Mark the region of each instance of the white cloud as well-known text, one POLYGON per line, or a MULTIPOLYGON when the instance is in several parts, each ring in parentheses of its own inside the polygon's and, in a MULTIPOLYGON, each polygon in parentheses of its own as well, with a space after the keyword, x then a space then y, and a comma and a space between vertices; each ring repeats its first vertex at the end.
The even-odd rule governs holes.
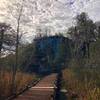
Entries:
POLYGON ((88 3, 86 7, 85 6, 83 10, 88 13, 90 18, 91 18, 95 21, 100 21, 100 12, 99 14, 100 10, 100 0, 93 0, 89 3, 88 3))
MULTIPOLYGON (((52 27, 51 29, 52 29, 51 33, 60 31, 64 31, 73 24, 73 17, 77 15, 76 14, 80 13, 80 12, 84 11, 88 13, 90 17, 91 18, 95 21, 96 21, 100 20, 100 12, 99 14, 100 6, 100 0, 36 0, 38 1, 34 0, 25 0, 27 1, 26 6, 24 9, 25 13, 24 11, 24 19, 25 17, 24 22, 25 22, 28 22, 25 25, 25 23, 24 24, 24 29, 22 30, 28 31, 30 33, 34 33, 37 26, 52 27), (30 20, 27 21, 27 19, 30 19, 32 20, 28 21, 30 20), (31 15, 31 17, 29 18, 29 15, 31 15), (31 3, 28 2, 31 1, 31 3), (26 12, 25 10, 26 8, 26 12), (27 26, 28 25, 28 28, 27 26), (25 30, 26 29, 28 30, 25 30)), ((6 13, 7 8, 7 4, 11 3, 11 0, 1 0, 0 3, 0 20, 5 21, 9 20, 7 19, 5 19, 4 15, 6 15, 7 11, 6 13), (4 16, 1 16, 2 15, 4 16)), ((12 20, 8 22, 15 22, 15 21, 12 16, 11 19, 12 20)), ((15 23, 12 23, 13 27, 15 23)), ((18 3, 18 0, 17 1, 18 3)))

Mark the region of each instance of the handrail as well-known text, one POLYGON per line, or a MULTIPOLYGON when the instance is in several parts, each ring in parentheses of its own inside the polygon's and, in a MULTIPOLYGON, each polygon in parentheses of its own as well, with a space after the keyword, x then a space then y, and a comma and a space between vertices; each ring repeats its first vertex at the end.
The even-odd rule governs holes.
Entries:
POLYGON ((17 93, 7 97, 5 100, 12 100, 19 96, 20 95, 24 92, 26 91, 33 86, 35 86, 41 79, 40 77, 39 79, 31 82, 25 87, 22 89, 17 93))

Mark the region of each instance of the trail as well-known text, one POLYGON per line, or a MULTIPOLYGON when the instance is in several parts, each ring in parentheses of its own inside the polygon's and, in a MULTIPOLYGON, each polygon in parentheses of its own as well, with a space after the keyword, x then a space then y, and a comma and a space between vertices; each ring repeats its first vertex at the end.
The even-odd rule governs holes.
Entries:
POLYGON ((27 91, 20 95, 15 99, 13 100, 53 100, 54 91, 56 90, 54 90, 55 84, 54 83, 56 79, 57 74, 56 76, 56 74, 51 74, 53 75, 49 75, 43 78, 36 86, 32 87, 27 91))

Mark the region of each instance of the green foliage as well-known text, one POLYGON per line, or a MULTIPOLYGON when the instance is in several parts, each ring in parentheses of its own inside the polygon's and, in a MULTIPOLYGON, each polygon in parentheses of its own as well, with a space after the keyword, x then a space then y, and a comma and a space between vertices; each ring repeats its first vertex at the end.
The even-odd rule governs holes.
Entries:
POLYGON ((0 59, 0 66, 2 70, 12 70, 13 66, 14 68, 15 60, 15 55, 13 54, 11 54, 6 57, 0 59))
POLYGON ((60 63, 65 64, 67 62, 68 63, 71 56, 71 51, 70 44, 67 40, 67 42, 59 44, 58 50, 57 54, 55 58, 55 63, 58 64, 60 63))
POLYGON ((90 19, 89 18, 87 14, 83 12, 84 13, 82 13, 76 17, 77 26, 76 24, 77 30, 78 30, 80 35, 82 35, 82 39, 85 41, 89 41, 91 38, 95 38, 94 35, 95 37, 94 30, 95 28, 96 30, 96 27, 92 20, 90 19))
MULTIPOLYGON (((18 70, 20 70, 24 71, 26 68, 27 70, 27 68, 30 64, 30 63, 34 62, 34 57, 35 59, 34 55, 35 57, 35 48, 33 43, 31 44, 30 44, 19 47, 18 60, 18 70)), ((5 57, 0 59, 0 66, 4 67, 3 68, 3 69, 8 70, 12 70, 15 65, 15 54, 11 54, 5 57)))
MULTIPOLYGON (((100 39, 96 40, 98 41, 92 43, 90 47, 90 50, 91 54, 89 59, 85 57, 83 58, 77 59, 73 58, 70 63, 69 66, 71 68, 64 70, 63 78, 64 77, 63 88, 67 89, 70 93, 72 92, 73 94, 73 92, 78 95, 79 99, 92 100, 99 100, 100 98, 100 39)), ((70 94, 69 95, 70 97, 70 94)))
POLYGON ((69 34, 70 34, 72 39, 73 39, 75 46, 74 45, 74 50, 73 50, 75 54, 75 56, 80 57, 82 57, 87 56, 89 59, 90 53, 90 47, 92 43, 93 41, 94 43, 94 39, 95 41, 97 37, 96 34, 97 34, 96 31, 97 29, 95 24, 88 16, 84 11, 82 14, 81 12, 81 14, 76 16, 76 26, 72 27, 69 28, 68 33, 69 34))
POLYGON ((93 21, 89 18, 87 14, 83 12, 84 13, 82 13, 79 15, 77 15, 76 20, 76 26, 74 27, 70 27, 68 31, 68 34, 70 34, 72 38, 78 39, 82 39, 79 41, 86 41, 87 42, 92 39, 95 38, 95 31, 94 31, 96 28, 96 26, 93 21))
MULTIPOLYGON (((19 62, 18 60, 19 64, 19 69, 24 70, 22 71, 29 69, 27 68, 31 65, 29 64, 33 64, 34 62, 36 50, 35 46, 32 42, 32 44, 29 44, 23 47, 20 47, 19 50, 19 62)), ((34 67, 34 66, 33 65, 33 67, 34 67)))

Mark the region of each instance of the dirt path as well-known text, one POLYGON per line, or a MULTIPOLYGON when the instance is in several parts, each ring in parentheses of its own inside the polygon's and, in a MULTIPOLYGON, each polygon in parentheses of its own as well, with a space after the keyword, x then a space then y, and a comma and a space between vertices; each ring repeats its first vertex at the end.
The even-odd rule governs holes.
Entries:
POLYGON ((15 99, 13 100, 53 100, 54 88, 54 83, 56 79, 56 74, 52 74, 52 75, 47 76, 40 81, 37 85, 31 88, 27 91, 25 92, 21 95, 20 95, 15 99))

